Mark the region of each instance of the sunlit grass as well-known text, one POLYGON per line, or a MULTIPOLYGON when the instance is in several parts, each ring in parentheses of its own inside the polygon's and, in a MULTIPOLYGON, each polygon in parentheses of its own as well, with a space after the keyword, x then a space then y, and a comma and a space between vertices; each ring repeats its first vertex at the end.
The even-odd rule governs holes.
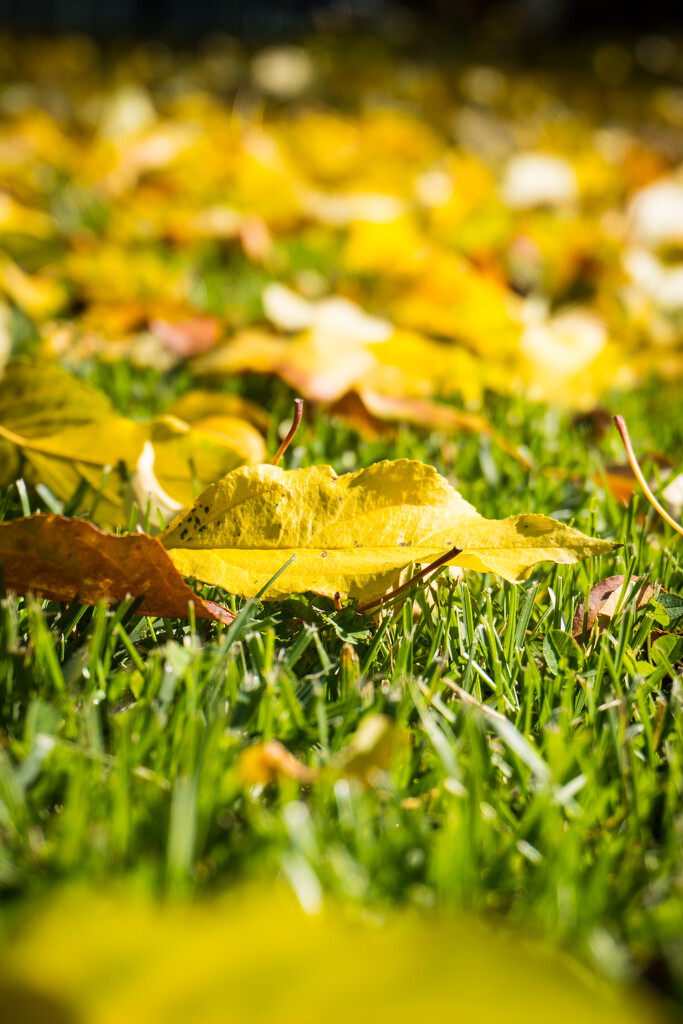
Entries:
MULTIPOLYGON (((624 545, 611 557, 570 567, 540 567, 519 588, 472 572, 461 582, 444 575, 370 620, 321 598, 296 598, 281 605, 251 602, 231 627, 134 617, 126 604, 110 610, 11 598, 0 605, 0 884, 16 916, 26 896, 44 895, 68 880, 106 884, 128 878, 148 893, 191 896, 232 887, 237 881, 285 877, 303 901, 329 896, 343 905, 379 909, 392 905, 484 911, 567 949, 605 976, 625 982, 663 961, 670 995, 683 996, 676 958, 681 930, 681 771, 683 764, 680 677, 682 602, 657 597, 683 593, 683 572, 674 536, 639 499, 623 510, 600 483, 601 466, 618 457, 618 439, 609 434, 596 445, 567 416, 519 401, 490 400, 489 415, 514 441, 527 445, 535 464, 531 473, 477 436, 431 437, 408 432, 363 443, 352 430, 313 412, 286 457, 289 466, 328 460, 340 471, 399 455, 431 462, 489 517, 527 509, 547 513, 624 545), (609 627, 582 648, 568 637, 577 607, 597 580, 618 573, 650 579, 656 596, 643 610, 627 599, 609 627), (280 740, 318 778, 306 787, 283 774, 274 784, 248 784, 240 770, 240 755, 251 743, 280 740), (385 741, 357 752, 359 725, 377 715, 385 741)), ((643 452, 657 432, 663 444, 675 436, 676 424, 650 426, 647 391, 640 402, 627 401, 632 433, 643 452)), ((145 414, 147 379, 120 372, 121 404, 145 414)), ((45 506, 39 493, 10 489, 2 504, 6 518, 45 506)), ((278 385, 268 405, 286 417, 292 396, 278 385)))

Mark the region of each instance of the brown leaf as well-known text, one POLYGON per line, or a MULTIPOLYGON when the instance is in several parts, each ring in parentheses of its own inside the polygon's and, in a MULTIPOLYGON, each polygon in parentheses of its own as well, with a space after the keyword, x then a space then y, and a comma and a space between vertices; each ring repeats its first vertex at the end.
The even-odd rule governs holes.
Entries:
POLYGON ((145 534, 114 535, 106 533, 83 519, 72 519, 55 515, 34 515, 30 517, 0 524, 0 556, 7 590, 20 594, 34 593, 49 599, 68 603, 76 598, 84 604, 94 604, 101 600, 110 602, 126 598, 145 596, 136 614, 175 618, 188 617, 188 604, 193 603, 196 617, 230 623, 236 617, 227 608, 196 596, 184 581, 159 541, 145 534))
MULTIPOLYGON (((572 625, 572 634, 575 639, 579 640, 584 637, 584 621, 585 623, 585 638, 589 637, 597 618, 598 627, 601 629, 606 627, 616 612, 625 579, 625 575, 615 575, 601 581, 592 588, 589 594, 588 616, 586 620, 585 601, 579 606, 572 625)), ((653 595, 654 589, 651 583, 643 583, 636 593, 636 607, 639 609, 645 606, 653 595)), ((638 583, 639 577, 631 576, 631 586, 638 583)))
POLYGON ((284 777, 293 779, 305 784, 313 782, 316 777, 316 773, 298 760, 283 744, 276 740, 271 740, 264 743, 253 744, 245 749, 240 755, 238 765, 239 774, 243 784, 271 784, 284 777))
POLYGON ((347 393, 332 406, 330 411, 338 413, 355 423, 360 428, 372 433, 380 432, 389 424, 405 423, 428 429, 449 432, 465 431, 487 435, 509 455, 528 466, 530 461, 506 436, 482 417, 429 399, 383 395, 367 388, 359 388, 347 393))
POLYGON ((150 330, 162 343, 176 355, 182 358, 187 358, 203 354, 211 349, 217 344, 220 332, 220 324, 217 319, 210 317, 197 316, 178 321, 174 321, 163 319, 154 319, 150 321, 150 330))

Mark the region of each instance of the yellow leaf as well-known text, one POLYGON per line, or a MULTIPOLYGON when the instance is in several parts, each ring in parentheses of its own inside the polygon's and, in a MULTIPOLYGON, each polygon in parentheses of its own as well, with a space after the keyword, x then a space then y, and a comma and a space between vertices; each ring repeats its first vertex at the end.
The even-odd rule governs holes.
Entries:
POLYGON ((94 517, 100 525, 115 526, 128 522, 125 510, 127 479, 139 470, 138 463, 148 442, 153 448, 155 477, 162 491, 181 507, 188 505, 196 494, 195 481, 202 488, 247 461, 261 459, 265 451, 262 436, 244 421, 220 419, 209 423, 209 429, 194 427, 170 415, 138 423, 115 413, 106 397, 56 366, 18 363, 9 365, 0 383, 0 436, 17 447, 32 468, 34 477, 48 486, 60 500, 70 500, 84 479, 93 491, 81 503, 78 510, 89 511, 95 494, 102 489, 94 517))
POLYGON ((200 389, 192 389, 187 391, 168 409, 168 413, 194 425, 209 417, 222 416, 230 416, 249 422, 263 434, 267 434, 270 426, 270 414, 258 404, 240 395, 200 389))
POLYGON ((502 520, 486 520, 430 466, 411 460, 383 461, 360 471, 338 477, 328 465, 288 471, 269 465, 239 468, 208 488, 187 512, 176 518, 160 536, 182 574, 221 586, 230 592, 246 596, 256 595, 293 554, 297 557, 268 592, 269 599, 279 599, 291 593, 310 591, 331 596, 337 592, 365 600, 388 592, 410 562, 429 563, 456 546, 463 550, 449 564, 491 573, 519 582, 533 565, 543 560, 568 563, 613 550, 613 543, 588 537, 543 515, 515 515, 502 520))
POLYGON ((40 321, 60 312, 67 300, 67 293, 62 283, 44 273, 31 275, 25 271, 7 255, 3 254, 0 258, 0 289, 22 309, 30 317, 40 321))
POLYGON ((407 735, 399 731, 392 719, 383 714, 373 713, 364 718, 349 743, 340 750, 334 758, 331 765, 332 774, 371 785, 385 769, 389 768, 394 751, 399 744, 407 742, 407 735))
POLYGON ((214 378, 216 374, 226 375, 246 372, 265 373, 279 376, 303 397, 318 401, 333 401, 339 398, 361 377, 373 369, 376 363, 375 356, 364 346, 359 344, 347 345, 342 338, 336 336, 322 340, 310 331, 290 340, 265 331, 248 330, 240 333, 228 344, 194 361, 193 368, 198 375, 214 378))
MULTIPOLYGON (((662 1024, 671 1018, 651 994, 631 989, 624 996, 570 960, 526 936, 467 914, 421 915, 409 911, 382 913, 382 923, 348 913, 338 904, 322 902, 314 889, 316 913, 305 913, 282 887, 270 885, 260 891, 239 889, 191 904, 174 902, 160 904, 123 888, 106 894, 73 888, 35 910, 4 945, 0 974, 0 1001, 7 1021, 79 1021, 83 1024, 119 1024, 123 1021, 144 1021, 148 1024, 239 1024, 294 1020, 302 1024, 345 1024, 356 1017, 380 1024, 405 1024, 419 1019, 532 1024, 548 1016, 557 1024, 662 1024), (433 967, 451 952, 448 971, 433 967)), ((307 891, 302 883, 297 893, 305 906, 307 891)))

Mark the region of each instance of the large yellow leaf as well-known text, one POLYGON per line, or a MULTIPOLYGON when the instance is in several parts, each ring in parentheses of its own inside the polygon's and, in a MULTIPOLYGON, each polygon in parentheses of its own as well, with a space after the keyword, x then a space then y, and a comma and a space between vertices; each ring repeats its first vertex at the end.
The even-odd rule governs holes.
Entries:
POLYGON ((611 542, 590 538, 546 516, 529 514, 515 515, 502 520, 486 520, 431 467, 413 460, 383 461, 360 471, 338 477, 328 465, 288 471, 269 465, 239 468, 208 488, 187 512, 178 516, 160 536, 182 574, 221 586, 235 594, 254 596, 293 554, 296 559, 267 593, 274 600, 293 592, 310 591, 331 596, 338 592, 353 598, 368 599, 387 592, 411 562, 429 563, 456 546, 463 550, 449 564, 495 573, 511 581, 521 580, 532 566, 544 559, 567 564, 612 550, 611 542))
POLYGON ((0 1001, 6 1021, 78 1021, 82 1024, 120 1024, 125 1021, 153 1024, 258 1024, 262 1022, 346 1024, 353 1019, 389 1024, 443 1020, 482 1024, 537 1024, 550 1020, 557 1024, 664 1024, 672 1018, 651 993, 631 988, 626 994, 595 978, 565 955, 541 945, 522 932, 505 930, 470 914, 420 915, 414 912, 383 913, 381 923, 322 900, 318 881, 306 864, 291 867, 306 914, 282 889, 268 884, 263 891, 239 890, 194 904, 157 904, 121 887, 115 892, 70 889, 43 907, 38 905, 4 944, 0 973, 0 1001), (434 969, 442 961, 448 969, 434 969))

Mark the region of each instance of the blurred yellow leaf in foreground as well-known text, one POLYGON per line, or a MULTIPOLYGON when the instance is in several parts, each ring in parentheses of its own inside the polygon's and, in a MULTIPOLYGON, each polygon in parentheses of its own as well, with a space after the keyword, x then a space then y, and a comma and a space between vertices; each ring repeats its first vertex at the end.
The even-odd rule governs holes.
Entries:
POLYGON ((284 891, 270 890, 266 894, 234 893, 203 905, 160 905, 123 893, 105 898, 81 891, 67 893, 25 925, 4 951, 0 971, 0 1004, 7 1022, 51 1021, 59 1024, 120 1024, 124 1021, 158 1024, 255 1024, 260 1021, 335 1024, 353 1019, 382 1024, 445 1019, 480 1024, 546 1024, 664 1024, 668 1016, 638 993, 621 996, 576 968, 568 958, 468 917, 419 917, 413 913, 393 914, 383 923, 347 920, 337 907, 325 906, 316 916, 307 916, 284 891))

